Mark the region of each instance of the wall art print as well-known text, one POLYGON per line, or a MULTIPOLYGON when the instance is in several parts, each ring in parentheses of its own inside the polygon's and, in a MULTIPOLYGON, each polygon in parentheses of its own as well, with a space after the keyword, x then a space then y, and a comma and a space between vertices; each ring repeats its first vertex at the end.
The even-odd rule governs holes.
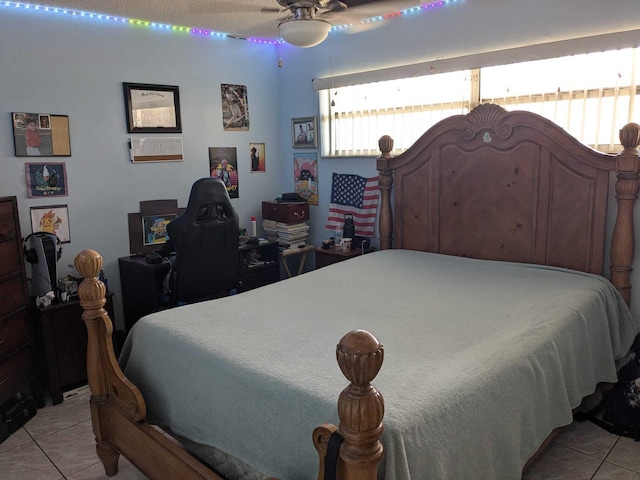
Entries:
POLYGON ((235 147, 209 147, 209 158, 210 176, 220 178, 225 184, 230 198, 239 198, 239 182, 237 164, 237 152, 235 147))
POLYGON ((30 208, 31 224, 33 233, 40 232, 45 232, 57 235, 62 243, 70 243, 70 233, 68 209, 67 205, 54 205, 52 206, 39 206, 30 208))
POLYGON ((294 177, 295 191, 312 205, 318 205, 318 165, 316 153, 296 153, 294 156, 294 177))
POLYGON ((25 163, 25 170, 28 198, 34 198, 60 196, 68 196, 68 187, 65 163, 25 163))
POLYGON ((251 163, 251 173, 262 173, 266 172, 265 143, 250 143, 249 147, 251 163))
POLYGON ((58 156, 71 156, 69 126, 68 116, 39 113, 12 112, 12 119, 15 157, 37 156, 51 157, 58 156))
POLYGON ((249 130, 249 110, 248 105, 247 86, 241 85, 221 84, 223 126, 225 131, 238 131, 249 130))

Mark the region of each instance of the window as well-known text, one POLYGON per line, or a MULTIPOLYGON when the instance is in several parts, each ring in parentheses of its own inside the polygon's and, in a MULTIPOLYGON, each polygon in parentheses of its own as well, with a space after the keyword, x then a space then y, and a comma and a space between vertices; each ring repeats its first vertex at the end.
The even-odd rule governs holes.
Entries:
POLYGON ((618 131, 625 124, 634 119, 634 105, 640 105, 640 88, 637 80, 640 63, 640 49, 629 49, 609 51, 439 74, 320 90, 320 106, 323 156, 376 156, 379 152, 377 141, 384 134, 390 135, 394 140, 394 154, 406 150, 426 129, 450 115, 465 114, 478 103, 496 103, 508 110, 528 110, 539 114, 562 126, 572 135, 589 145, 604 151, 618 151, 618 131))

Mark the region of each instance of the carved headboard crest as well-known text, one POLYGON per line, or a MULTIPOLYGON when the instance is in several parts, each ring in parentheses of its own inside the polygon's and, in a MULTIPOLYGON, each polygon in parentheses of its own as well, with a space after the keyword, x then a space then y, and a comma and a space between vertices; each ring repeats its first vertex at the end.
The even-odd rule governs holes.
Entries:
POLYGON ((469 126, 463 129, 463 138, 468 141, 473 140, 478 134, 482 134, 482 139, 484 143, 490 143, 493 139, 493 135, 497 136, 502 139, 508 138, 512 132, 512 125, 507 122, 505 118, 509 113, 501 107, 494 104, 481 104, 471 111, 465 118, 469 126))

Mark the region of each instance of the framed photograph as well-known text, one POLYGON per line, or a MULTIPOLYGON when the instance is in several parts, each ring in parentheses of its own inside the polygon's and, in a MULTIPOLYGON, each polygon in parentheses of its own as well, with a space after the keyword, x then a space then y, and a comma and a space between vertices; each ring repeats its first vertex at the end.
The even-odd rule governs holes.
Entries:
POLYGON ((177 214, 165 214, 161 215, 154 215, 142 216, 143 245, 157 245, 166 243, 168 237, 166 229, 167 224, 176 218, 177 218, 177 214))
POLYGON ((237 153, 235 147, 208 147, 209 159, 210 177, 220 178, 225 184, 230 198, 239 198, 239 181, 237 163, 237 153))
POLYGON ((67 205, 55 205, 51 206, 45 206, 31 207, 30 212, 32 232, 45 232, 57 235, 62 243, 70 243, 70 235, 69 218, 67 205))
POLYGON ((182 133, 179 94, 178 86, 127 83, 123 82, 125 106, 128 133, 182 133))
POLYGON ((265 143, 250 143, 249 147, 251 163, 251 173, 262 173, 266 172, 265 143))
POLYGON ((64 163, 25 163, 25 169, 28 198, 35 198, 55 196, 68 196, 66 168, 64 163))
POLYGON ((292 119, 292 140, 294 148, 317 148, 317 124, 316 117, 307 117, 303 118, 296 118, 292 119))
POLYGON ((247 87, 243 85, 221 84, 221 98, 223 127, 225 131, 238 131, 249 130, 250 125, 249 118, 247 87))
POLYGON ((294 155, 294 176, 295 192, 305 199, 311 205, 318 205, 318 165, 316 153, 299 153, 294 155))
POLYGON ((49 157, 62 156, 71 156, 69 126, 69 116, 39 113, 12 112, 14 147, 16 157, 37 156, 49 157))

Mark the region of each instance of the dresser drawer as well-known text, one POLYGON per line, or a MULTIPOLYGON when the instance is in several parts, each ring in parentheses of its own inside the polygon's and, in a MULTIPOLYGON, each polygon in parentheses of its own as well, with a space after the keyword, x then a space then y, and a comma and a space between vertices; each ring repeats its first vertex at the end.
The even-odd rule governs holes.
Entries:
POLYGON ((23 257, 21 250, 21 246, 18 242, 14 240, 15 241, 0 242, 0 278, 4 277, 12 273, 17 273, 21 272, 23 257))
POLYGON ((4 361, 0 362, 0 398, 7 398, 13 395, 22 385, 28 381, 30 377, 31 361, 31 353, 29 348, 22 348, 18 354, 9 358, 4 361))
POLYGON ((262 204, 262 218, 288 224, 292 224, 306 222, 309 220, 309 205, 307 202, 291 203, 281 203, 274 201, 264 201, 262 204))
MULTIPOLYGON (((4 213, 0 212, 0 241, 5 241, 16 237, 16 224, 14 218, 10 214, 11 212, 4 213)), ((0 210, 6 205, 12 206, 6 202, 0 202, 0 210)))
POLYGON ((23 277, 19 274, 0 283, 0 319, 12 313, 16 312, 25 307, 27 300, 24 288, 23 277))
POLYGON ((17 349, 23 345, 29 342, 29 330, 26 310, 24 312, 14 317, 7 319, 0 324, 0 359, 17 349))

